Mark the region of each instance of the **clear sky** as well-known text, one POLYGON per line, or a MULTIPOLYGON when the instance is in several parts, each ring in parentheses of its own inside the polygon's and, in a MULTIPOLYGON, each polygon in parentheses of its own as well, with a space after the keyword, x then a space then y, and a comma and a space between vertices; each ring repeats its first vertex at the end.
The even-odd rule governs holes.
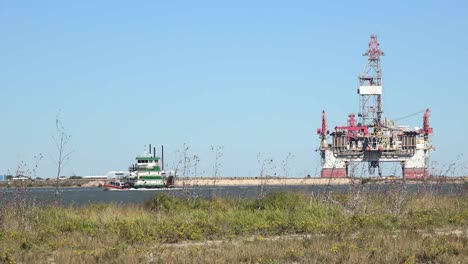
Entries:
MULTIPOLYGON (((63 174, 91 175, 127 169, 136 154, 142 153, 145 144, 165 145, 167 169, 181 158, 176 153, 186 143, 191 154, 199 156, 198 174, 211 175, 215 157, 209 146, 223 146, 222 171, 225 176, 258 176, 260 168, 257 157, 274 159, 271 171, 282 175, 282 162, 291 152, 289 175, 296 176, 318 173, 318 161, 316 128, 320 126, 321 109, 326 109, 330 126, 344 124, 349 113, 358 111, 357 76, 365 65, 364 53, 371 33, 376 33, 386 56, 382 58, 384 89, 384 115, 394 119, 431 107, 431 124, 434 128, 433 143, 437 149, 431 159, 445 165, 460 158, 460 164, 465 163, 468 141, 464 139, 468 126, 468 5, 466 1, 341 1, 45 1, 0 1, 0 174, 13 170, 22 161, 32 166, 35 154, 42 153, 44 157, 39 164, 37 176, 49 177, 54 174, 54 148, 55 116, 60 109, 63 124, 71 135, 70 148, 73 152, 63 174)), ((422 126, 421 115, 400 121, 413 126, 422 126)))

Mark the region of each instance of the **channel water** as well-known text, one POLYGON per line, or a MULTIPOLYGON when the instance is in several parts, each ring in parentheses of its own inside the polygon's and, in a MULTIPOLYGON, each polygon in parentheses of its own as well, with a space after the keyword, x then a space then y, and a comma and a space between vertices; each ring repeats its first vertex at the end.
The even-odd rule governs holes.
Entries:
POLYGON ((57 188, 29 188, 25 189, 7 188, 0 189, 0 204, 12 199, 21 194, 28 199, 31 199, 40 203, 45 204, 56 201, 58 197, 61 204, 65 206, 81 206, 93 203, 115 203, 120 204, 139 203, 143 203, 159 193, 166 193, 173 196, 180 197, 185 196, 207 198, 221 197, 242 198, 254 198, 264 194, 281 191, 294 192, 302 192, 310 194, 318 194, 328 192, 340 193, 349 191, 358 188, 361 190, 373 192, 385 192, 395 190, 395 188, 401 188, 409 193, 432 193, 438 195, 460 195, 468 193, 468 188, 466 184, 398 184, 389 184, 342 185, 290 185, 268 186, 203 186, 184 188, 141 190, 113 191, 107 191, 101 188, 59 188, 57 194, 57 188))

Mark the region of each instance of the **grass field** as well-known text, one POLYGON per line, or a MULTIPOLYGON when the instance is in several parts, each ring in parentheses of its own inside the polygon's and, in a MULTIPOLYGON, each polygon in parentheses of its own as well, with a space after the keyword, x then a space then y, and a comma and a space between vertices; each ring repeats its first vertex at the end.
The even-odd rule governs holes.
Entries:
POLYGON ((251 199, 216 198, 208 200, 191 197, 176 198, 163 194, 159 194, 146 203, 137 206, 108 204, 95 204, 80 208, 33 204, 24 194, 18 194, 0 208, 0 261, 7 263, 23 262, 30 263, 192 263, 336 263, 462 263, 468 259, 468 189, 460 195, 411 194, 399 184, 384 193, 369 193, 358 187, 345 194, 330 193, 315 195, 300 193, 276 193, 251 199))

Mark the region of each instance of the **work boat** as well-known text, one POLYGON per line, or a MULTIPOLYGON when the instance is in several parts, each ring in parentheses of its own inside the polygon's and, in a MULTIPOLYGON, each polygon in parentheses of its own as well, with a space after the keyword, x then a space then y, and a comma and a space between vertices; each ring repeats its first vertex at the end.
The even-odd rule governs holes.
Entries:
POLYGON ((161 170, 162 162, 159 157, 145 155, 136 157, 136 163, 130 167, 130 178, 132 182, 131 187, 136 189, 141 188, 158 188, 173 187, 175 183, 175 171, 165 171, 161 170))
POLYGON ((126 181, 120 180, 114 180, 116 181, 111 181, 103 185, 103 186, 105 189, 106 190, 126 190, 130 188, 130 184, 126 181))
POLYGON ((155 154, 155 149, 153 149, 153 154, 151 154, 151 146, 149 154, 146 153, 143 155, 135 157, 136 162, 129 167, 129 175, 118 180, 112 181, 103 185, 106 190, 121 190, 144 189, 169 188, 174 187, 176 176, 176 172, 172 170, 164 171, 163 148, 161 149, 162 158, 157 157, 155 154))

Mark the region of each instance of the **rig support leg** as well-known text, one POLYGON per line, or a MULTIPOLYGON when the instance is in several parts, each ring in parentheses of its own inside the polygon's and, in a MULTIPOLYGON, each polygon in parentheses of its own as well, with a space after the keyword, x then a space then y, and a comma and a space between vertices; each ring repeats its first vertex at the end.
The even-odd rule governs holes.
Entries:
POLYGON ((428 156, 426 150, 420 149, 416 149, 415 154, 409 159, 403 162, 402 163, 402 174, 404 179, 423 179, 428 177, 429 175, 428 164, 428 156))
POLYGON ((334 156, 332 151, 327 149, 328 150, 322 150, 323 163, 321 173, 321 178, 344 178, 348 176, 347 173, 347 166, 346 162, 340 159, 339 159, 334 156))

